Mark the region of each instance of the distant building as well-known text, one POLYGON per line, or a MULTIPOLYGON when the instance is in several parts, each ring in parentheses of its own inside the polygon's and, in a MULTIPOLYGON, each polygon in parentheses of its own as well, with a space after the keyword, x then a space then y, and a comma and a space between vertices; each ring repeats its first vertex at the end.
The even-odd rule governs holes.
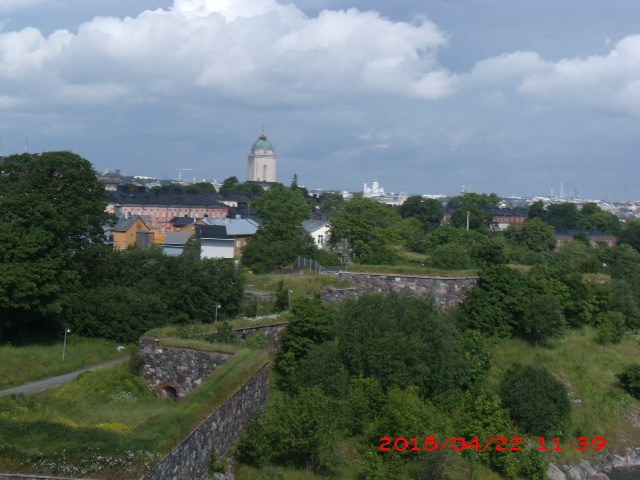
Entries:
POLYGON ((256 234, 259 224, 255 220, 242 218, 212 219, 206 218, 208 219, 203 219, 203 224, 208 225, 221 226, 225 228, 227 237, 234 240, 234 253, 239 254, 244 248, 248 239, 256 234))
POLYGON ((276 181, 276 156, 272 145, 263 132, 257 140, 252 145, 248 158, 248 164, 247 181, 272 183, 276 181))
POLYGON ((233 259, 235 251, 234 248, 235 241, 227 235, 225 226, 215 225, 196 225, 196 236, 200 239, 201 245, 201 258, 222 258, 233 259))
POLYGON ((120 216, 114 226, 103 226, 104 234, 108 243, 115 249, 122 250, 135 245, 142 247, 153 245, 154 241, 154 233, 148 223, 150 219, 143 216, 126 214, 120 216))
POLYGON ((106 192, 107 207, 106 211, 110 213, 128 215, 149 215, 153 217, 162 231, 166 231, 171 229, 170 221, 175 217, 192 217, 226 218, 230 208, 216 200, 218 194, 196 194, 180 192, 166 193, 158 190, 147 192, 141 186, 139 191, 131 192, 120 191, 116 192, 106 192))
POLYGON ((363 197, 373 199, 382 203, 394 206, 400 206, 407 200, 408 196, 404 191, 398 194, 390 193, 386 193, 383 187, 380 186, 379 182, 374 181, 370 187, 365 182, 363 189, 363 197))
POLYGON ((315 243, 318 248, 324 248, 328 243, 330 235, 330 224, 328 220, 308 220, 303 223, 303 226, 307 232, 311 235, 315 243))

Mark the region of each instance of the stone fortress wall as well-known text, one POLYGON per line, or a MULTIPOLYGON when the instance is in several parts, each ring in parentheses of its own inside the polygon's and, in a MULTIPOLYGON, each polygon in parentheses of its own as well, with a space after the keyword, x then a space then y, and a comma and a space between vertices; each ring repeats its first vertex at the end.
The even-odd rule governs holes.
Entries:
POLYGON ((169 395, 182 398, 231 357, 229 353, 202 351, 179 347, 161 346, 158 339, 142 336, 139 341, 140 351, 143 358, 141 375, 149 387, 158 391, 161 396, 167 396, 167 392, 173 392, 169 395))
POLYGON ((267 403, 269 386, 268 363, 255 374, 230 398, 219 408, 215 411, 165 457, 151 472, 144 476, 142 480, 157 480, 176 479, 205 480, 209 479, 209 463, 213 451, 219 457, 224 456, 231 445, 237 440, 248 424, 252 415, 256 412, 264 409, 267 403))
POLYGON ((438 309, 443 310, 459 305, 463 301, 465 294, 477 284, 479 277, 447 277, 379 274, 368 273, 340 272, 338 275, 341 282, 347 282, 351 287, 343 288, 324 287, 321 292, 322 302, 329 305, 337 305, 348 299, 358 298, 365 293, 375 293, 388 294, 392 293, 419 296, 433 295, 438 309))

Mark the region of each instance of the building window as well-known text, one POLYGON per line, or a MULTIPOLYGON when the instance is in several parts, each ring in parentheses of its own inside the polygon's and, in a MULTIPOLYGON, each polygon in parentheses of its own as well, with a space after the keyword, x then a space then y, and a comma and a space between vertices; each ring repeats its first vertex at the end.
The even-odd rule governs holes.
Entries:
POLYGON ((318 235, 318 243, 319 245, 323 245, 324 243, 324 235, 318 235))

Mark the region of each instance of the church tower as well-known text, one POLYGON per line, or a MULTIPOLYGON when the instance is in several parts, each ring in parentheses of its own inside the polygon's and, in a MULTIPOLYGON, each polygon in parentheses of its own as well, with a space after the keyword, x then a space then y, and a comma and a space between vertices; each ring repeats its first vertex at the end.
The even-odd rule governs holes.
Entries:
POLYGON ((252 145, 248 158, 248 165, 247 180, 261 182, 276 182, 276 156, 271 143, 263 131, 259 138, 252 145))

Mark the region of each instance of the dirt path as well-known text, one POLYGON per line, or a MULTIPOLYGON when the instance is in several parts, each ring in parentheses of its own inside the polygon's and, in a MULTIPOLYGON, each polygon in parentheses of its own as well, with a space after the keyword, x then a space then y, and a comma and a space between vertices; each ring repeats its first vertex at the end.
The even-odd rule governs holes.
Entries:
POLYGON ((100 367, 112 367, 124 363, 129 360, 129 357, 124 357, 119 359, 107 361, 78 370, 73 372, 36 381, 27 383, 19 386, 9 388, 4 390, 0 390, 0 397, 15 394, 25 393, 23 394, 37 393, 60 386, 73 380, 83 373, 94 370, 100 367))

